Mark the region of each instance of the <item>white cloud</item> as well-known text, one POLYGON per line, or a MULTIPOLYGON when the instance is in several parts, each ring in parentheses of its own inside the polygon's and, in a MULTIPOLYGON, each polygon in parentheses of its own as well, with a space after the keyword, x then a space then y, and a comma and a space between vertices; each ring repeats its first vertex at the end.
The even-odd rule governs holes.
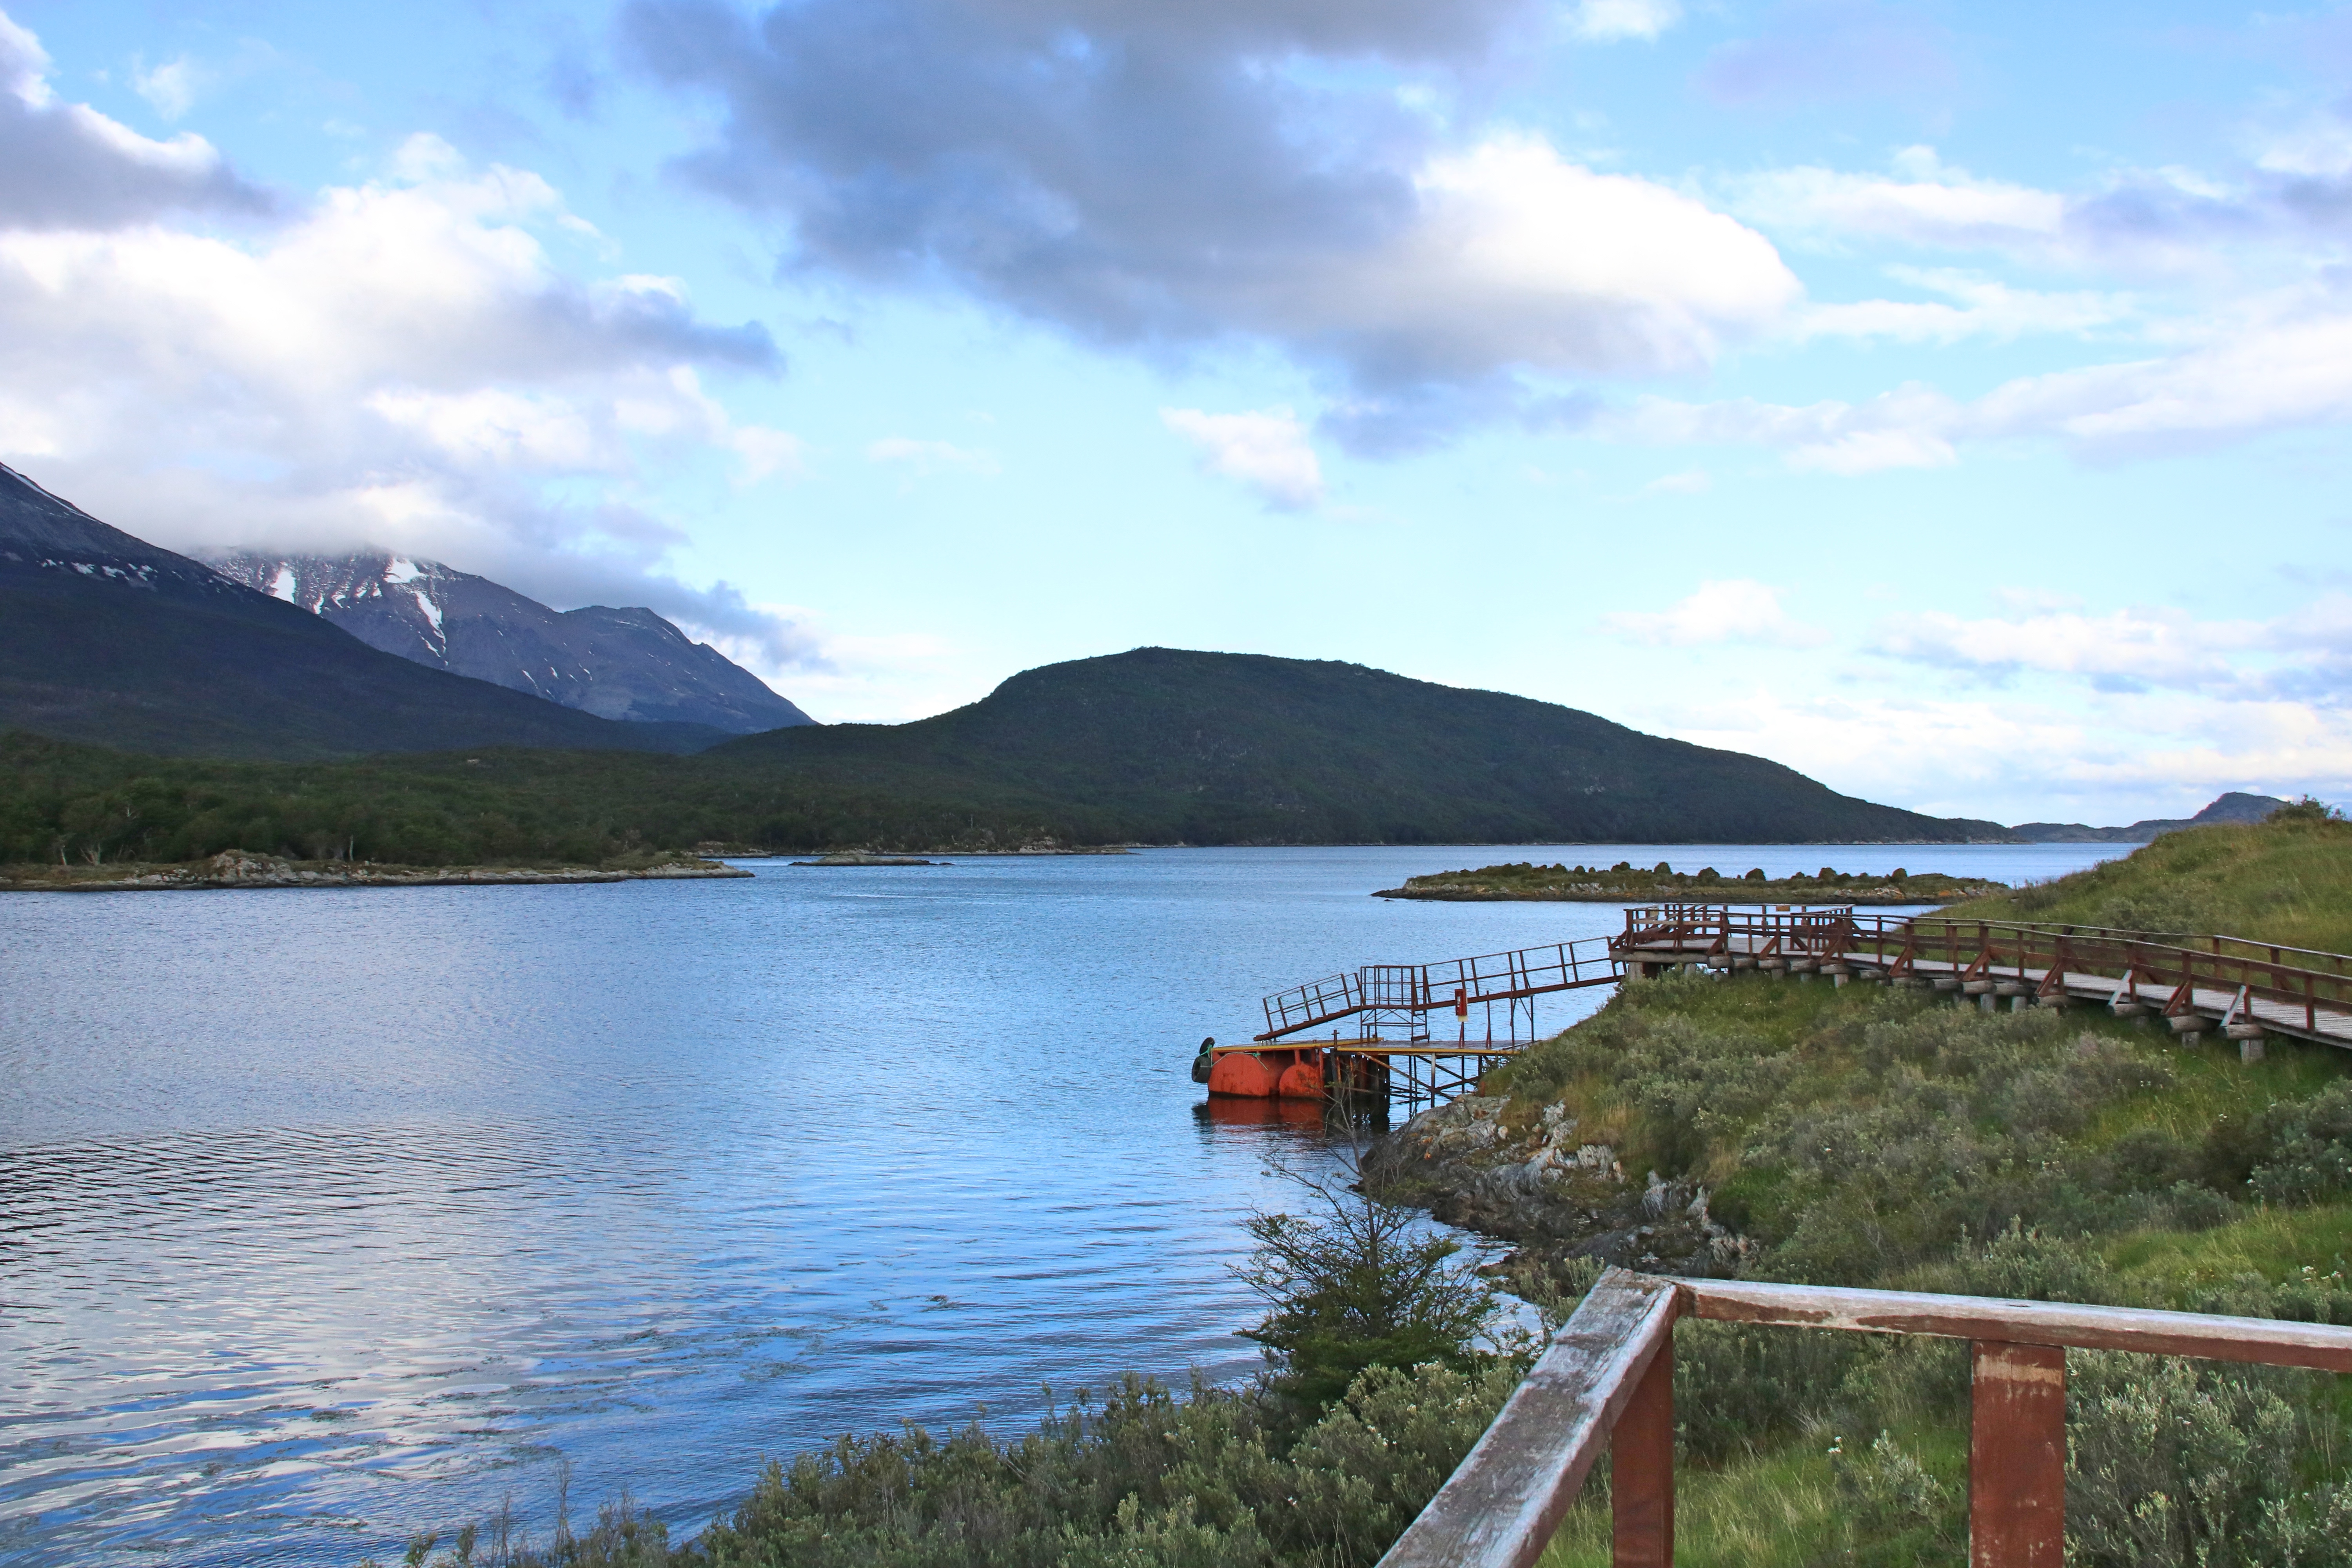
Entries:
MULTIPOLYGON (((1355 5, 1312 0, 1042 7, 944 0, 807 0, 750 18, 732 9, 631 0, 620 12, 625 47, 671 86, 719 97, 711 142, 679 164, 716 194, 782 221, 794 267, 868 282, 959 289, 1108 345, 1155 354, 1171 345, 1254 340, 1340 377, 1339 400, 1411 400, 1429 387, 1482 390, 1517 372, 1645 375, 1692 370, 1774 322, 1801 292, 1769 241, 1693 195, 1653 180, 1595 173, 1532 132, 1450 127, 1443 105, 1479 96, 1495 54, 1557 8, 1542 0, 1439 0, 1355 5), (1413 83, 1401 98, 1391 70, 1360 67, 1384 60, 1413 83)), ((1666 25, 1676 7, 1665 0, 1584 0, 1571 17, 1597 34, 1643 37, 1666 25)))
POLYGON ((1695 495, 1707 493, 1712 488, 1713 482, 1710 475, 1704 469, 1694 469, 1664 476, 1643 486, 1640 494, 1695 495))
POLYGON ((799 437, 782 430, 756 426, 734 426, 726 437, 743 465, 738 482, 747 486, 774 476, 796 478, 804 470, 805 444, 799 437))
POLYGON ((363 405, 392 424, 419 435, 444 456, 464 465, 543 468, 576 472, 617 469, 623 454, 601 439, 590 415, 569 400, 544 393, 518 393, 490 386, 453 394, 437 394, 413 387, 380 390, 367 395, 363 405))
POLYGON ((1664 445, 1759 444, 1780 448, 1792 469, 1851 476, 1895 468, 1944 467, 1958 460, 1948 434, 1957 418, 1957 405, 1932 388, 1908 384, 1857 405, 1833 400, 1803 406, 1773 405, 1745 398, 1701 405, 1646 396, 1597 416, 1589 428, 1599 437, 1664 445))
POLYGON ((1874 632, 1871 650, 1899 659, 2003 679, 2024 674, 2074 678, 2106 690, 2165 689, 2197 692, 2215 700, 2238 701, 2308 700, 2324 706, 2352 708, 2352 595, 2331 591, 2299 607, 2265 619, 2206 619, 2173 606, 2129 606, 2097 616, 2056 606, 2006 617, 1969 619, 1933 611, 1883 623, 1874 632))
POLYGON ((944 441, 922 440, 900 437, 887 437, 870 443, 865 452, 870 461, 903 467, 923 477, 942 470, 961 471, 984 477, 998 474, 1001 467, 993 455, 986 450, 962 447, 944 441))
POLYGON ((798 447, 790 434, 735 423, 699 383, 701 369, 772 372, 779 357, 761 327, 720 328, 697 318, 676 281, 638 277, 577 279, 550 252, 550 237, 573 235, 559 193, 527 170, 469 167, 438 141, 419 137, 401 150, 402 177, 325 191, 304 211, 250 234, 198 233, 161 225, 0 229, 0 453, 109 521, 174 549, 245 545, 335 552, 366 543, 445 560, 554 603, 642 603, 701 631, 755 640, 788 658, 809 651, 806 636, 765 618, 728 587, 693 588, 667 574, 662 562, 683 531, 631 500, 647 474, 715 461, 747 478, 787 468, 798 447))
POLYGON ((1567 160, 1539 136, 1496 136, 1466 153, 1431 159, 1415 176, 1419 212, 1413 224, 1387 246, 1300 274, 1280 296, 1280 316, 1308 338, 1340 339, 1422 376, 1468 377, 1513 364, 1554 371, 1643 374, 1699 368, 1712 362, 1725 342, 1761 333, 1798 300, 1801 288, 1765 238, 1696 200, 1644 179, 1598 173, 1567 160))
POLYGON ((197 69, 189 59, 183 58, 149 69, 142 67, 134 70, 133 88, 164 120, 174 121, 184 115, 194 103, 198 86, 197 69))
POLYGON ((1258 412, 1222 415, 1194 409, 1161 408, 1160 416, 1169 428, 1192 441, 1205 468, 1254 489, 1269 507, 1286 510, 1310 510, 1321 505, 1325 489, 1319 463, 1302 424, 1290 409, 1284 407, 1258 412))
POLYGON ((2068 214, 2065 195, 2005 181, 1984 179, 1943 163, 1931 147, 1912 147, 1895 155, 1893 175, 1852 174, 1817 166, 1800 166, 1752 175, 1733 184, 1733 209, 1773 230, 1826 240, 1863 238, 1937 248, 2047 248, 2057 243, 2068 214))
POLYGON ((2088 291, 2057 293, 2025 289, 1953 269, 1888 268, 1890 275, 1957 302, 1876 300, 1838 304, 1809 304, 1795 313, 1788 330, 1799 341, 1820 337, 1878 338, 1905 342, 1948 343, 1979 335, 2003 341, 2029 333, 2082 333, 2132 319, 2138 307, 2126 296, 2088 291))
POLYGON ((1569 18, 1570 28, 1578 37, 1595 42, 1612 42, 1631 39, 1652 40, 1680 20, 1683 13, 1680 0, 1578 0, 1569 18))
POLYGON ((1850 794, 1937 814, 1986 817, 2006 823, 2042 819, 2116 825, 2152 816, 2187 815, 2228 789, 2289 795, 2307 789, 2327 799, 2352 796, 2352 713, 2285 701, 2231 702, 2185 693, 2116 694, 2084 704, 2000 698, 1842 692, 1797 694, 1761 683, 1628 711, 1625 721, 1693 742, 1769 756, 1850 794))
POLYGON ((0 229, 103 229, 146 222, 173 209, 261 212, 270 205, 268 197, 234 174, 211 143, 190 132, 165 142, 152 141, 84 104, 60 101, 48 81, 50 59, 34 35, 0 12, 0 229))
POLYGON ((2252 300, 2203 326, 2200 341, 2172 355, 2022 378, 1994 390, 1971 408, 1969 423, 1983 435, 2053 435, 2094 451, 2172 450, 2183 437, 2216 441, 2290 426, 2341 423, 2352 416, 2352 309, 2322 289, 2252 300))
POLYGON ((2098 616, 2074 612, 2050 612, 2012 618, 1966 619, 1943 612, 1923 612, 1885 623, 1874 635, 1874 650, 1898 658, 1995 673, 2028 670, 2083 677, 2097 681, 2194 689, 2224 689, 2240 685, 2240 673, 2230 661, 2232 654, 2274 647, 2279 640, 2273 629, 2259 623, 2200 621, 2184 610, 2127 606, 2098 616))
POLYGON ((1822 646, 1827 639, 1826 633, 1790 619, 1780 603, 1781 590, 1749 579, 1704 581, 1693 594, 1659 614, 1620 613, 1602 616, 1602 626, 1629 640, 1644 644, 1684 647, 1725 644, 1763 645, 1801 648, 1822 646))
POLYGON ((2352 173, 2352 126, 2336 113, 2317 113, 2306 116, 2292 129, 2270 136, 2255 151, 2254 161, 2260 169, 2280 174, 2331 178, 2352 173))
POLYGON ((1600 414, 1587 426, 1597 436, 1656 444, 1753 443, 1780 448, 1792 469, 1844 474, 1949 465, 1971 443, 2053 439, 2092 458, 2167 455, 2285 429, 2352 424, 2352 305, 2324 283, 2252 298, 2165 330, 2169 353, 2017 378, 1965 405, 1930 387, 1910 384, 1855 405, 1832 399, 1803 406, 1743 399, 1700 405, 1647 396, 1600 414))
POLYGON ((1923 430, 1889 429, 1853 431, 1793 449, 1786 458, 1791 470, 1850 477, 1896 469, 1949 467, 1958 462, 1958 452, 1948 441, 1923 430))

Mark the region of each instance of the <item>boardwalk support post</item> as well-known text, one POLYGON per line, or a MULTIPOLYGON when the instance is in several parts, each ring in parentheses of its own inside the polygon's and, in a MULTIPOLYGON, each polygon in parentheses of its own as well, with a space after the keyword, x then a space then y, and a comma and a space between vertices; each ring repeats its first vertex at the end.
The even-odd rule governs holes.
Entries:
POLYGON ((2065 1352, 2061 1347, 1977 1341, 1972 1343, 1971 1434, 1969 1469, 1969 1557, 1971 1568, 2063 1568, 2064 1558, 2065 1468, 2065 1352))
POLYGON ((1674 1558, 1674 1481, 1675 1430, 1672 1347, 1663 1345, 1635 1385, 1633 1397, 1616 1424, 1612 1439, 1611 1476, 1613 1549, 1612 1568, 1672 1568, 1674 1558))

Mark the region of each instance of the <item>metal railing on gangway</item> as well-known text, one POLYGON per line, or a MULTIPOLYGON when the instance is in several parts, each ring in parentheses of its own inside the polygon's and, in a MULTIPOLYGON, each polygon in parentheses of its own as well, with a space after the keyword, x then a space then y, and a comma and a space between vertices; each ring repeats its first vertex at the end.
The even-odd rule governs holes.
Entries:
POLYGON ((1609 938, 1591 939, 1413 965, 1369 965, 1354 973, 1331 975, 1265 997, 1266 1030, 1254 1038, 1267 1041, 1359 1015, 1370 1005, 1367 970, 1381 970, 1381 1005, 1424 1012, 1521 1000, 1543 994, 1617 982, 1622 975, 1622 964, 1612 956, 1609 938), (1402 994, 1394 991, 1401 971, 1405 984, 1402 994))

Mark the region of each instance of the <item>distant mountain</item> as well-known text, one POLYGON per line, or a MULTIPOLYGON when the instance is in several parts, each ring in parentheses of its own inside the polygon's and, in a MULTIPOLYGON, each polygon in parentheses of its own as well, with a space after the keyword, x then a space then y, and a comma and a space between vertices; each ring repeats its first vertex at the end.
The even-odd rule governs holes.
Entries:
POLYGON ((1993 823, 1934 818, 1842 795, 1789 768, 1752 756, 1653 737, 1575 710, 1507 694, 1449 688, 1350 664, 1155 648, 1034 668, 1011 678, 977 704, 898 726, 835 725, 781 731, 723 743, 707 754, 711 763, 772 771, 800 790, 950 805, 960 799, 1000 805, 1091 839, 1202 843, 1454 842, 1952 842, 2010 839, 2009 831, 1993 823))
POLYGON ((2265 819, 2272 812, 2291 803, 2279 798, 2238 792, 2225 793, 2189 819, 2145 819, 2125 827, 2093 827, 2079 824, 2027 823, 2008 829, 2012 836, 2030 842, 2086 842, 2142 844, 2151 842, 2161 834, 2214 823, 2252 824, 2265 819))
POLYGON ((804 712, 707 644, 698 644, 651 609, 591 606, 561 613, 489 580, 435 562, 375 552, 330 557, 241 552, 214 560, 214 567, 235 581, 321 616, 372 647, 413 661, 521 691, 611 720, 696 723, 739 734, 813 722, 804 712))
POLYGON ((700 750, 724 732, 704 725, 618 723, 379 652, 322 620, 104 523, 0 464, 0 729, 21 728, 37 734, 150 753, 287 759, 499 745, 684 752, 700 750))

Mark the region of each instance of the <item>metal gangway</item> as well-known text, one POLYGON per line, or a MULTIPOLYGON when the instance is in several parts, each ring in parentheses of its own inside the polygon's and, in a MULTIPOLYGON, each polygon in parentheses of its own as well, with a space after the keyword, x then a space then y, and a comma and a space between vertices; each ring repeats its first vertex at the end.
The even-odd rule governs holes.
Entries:
POLYGON ((1432 1101, 1464 1092, 1495 1061, 1516 1054, 1538 1039, 1536 999, 1542 994, 1617 983, 1625 972, 1606 937, 1417 964, 1368 964, 1268 995, 1263 1000, 1266 1027, 1253 1042, 1305 1044, 1307 1032, 1329 1027, 1328 1049, 1336 1056, 1370 1058, 1384 1067, 1391 1093, 1411 1102, 1432 1101))

